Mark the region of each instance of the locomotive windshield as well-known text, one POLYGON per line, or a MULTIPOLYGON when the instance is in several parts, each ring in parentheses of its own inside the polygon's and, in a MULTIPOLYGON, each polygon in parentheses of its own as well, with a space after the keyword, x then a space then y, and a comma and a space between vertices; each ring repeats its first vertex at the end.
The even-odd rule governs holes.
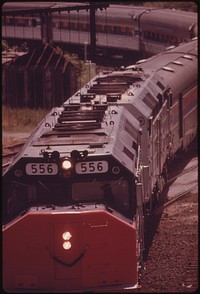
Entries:
POLYGON ((129 208, 129 186, 128 181, 123 179, 118 179, 120 180, 99 181, 87 182, 80 182, 72 184, 72 199, 75 201, 100 201, 108 203, 110 205, 115 207, 124 212, 128 210, 129 208))
POLYGON ((67 207, 67 209, 74 205, 84 204, 82 205, 97 204, 104 204, 106 208, 108 206, 113 209, 128 217, 133 216, 135 212, 135 194, 132 181, 123 177, 116 179, 94 179, 82 181, 51 181, 48 179, 36 180, 29 183, 14 181, 9 185, 3 185, 4 195, 6 195, 6 199, 4 199, 3 217, 5 223, 13 219, 30 208, 40 206, 48 207, 50 206, 67 207))

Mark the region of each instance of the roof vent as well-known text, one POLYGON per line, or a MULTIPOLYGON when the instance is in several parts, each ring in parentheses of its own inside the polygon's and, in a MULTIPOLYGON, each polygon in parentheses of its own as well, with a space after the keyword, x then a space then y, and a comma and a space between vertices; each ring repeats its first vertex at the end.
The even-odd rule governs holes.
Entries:
POLYGON ((69 108, 66 106, 64 110, 60 115, 54 128, 54 130, 70 131, 85 130, 90 130, 94 129, 101 128, 101 123, 103 119, 105 112, 106 108, 105 107, 93 109, 91 110, 83 110, 79 109, 69 108))
POLYGON ((173 45, 171 46, 170 46, 165 49, 166 51, 169 50, 174 49, 176 47, 173 45))
POLYGON ((174 72, 174 69, 170 67, 164 66, 166 67, 162 67, 162 69, 170 72, 174 72))
POLYGON ((145 62, 146 60, 147 59, 142 59, 138 61, 137 60, 136 64, 140 64, 145 62))
POLYGON ((121 94, 115 93, 109 93, 111 94, 107 94, 107 102, 116 102, 116 101, 121 99, 121 94))
POLYGON ((89 94, 82 94, 81 97, 80 102, 82 103, 91 102, 91 99, 92 101, 95 97, 95 94, 91 93, 89 94))
POLYGON ((176 60, 171 63, 181 66, 183 66, 183 63, 179 61, 176 60))
POLYGON ((184 58, 189 60, 193 60, 193 57, 190 55, 186 55, 186 54, 182 56, 184 58))

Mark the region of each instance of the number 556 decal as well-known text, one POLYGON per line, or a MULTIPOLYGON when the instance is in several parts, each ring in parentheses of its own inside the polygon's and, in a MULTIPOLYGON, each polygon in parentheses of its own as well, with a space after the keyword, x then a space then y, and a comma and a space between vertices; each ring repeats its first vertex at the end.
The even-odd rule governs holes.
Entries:
POLYGON ((56 175, 58 172, 58 168, 57 164, 53 163, 28 163, 26 166, 26 173, 29 175, 56 175))
POLYGON ((75 167, 75 170, 77 174, 83 174, 100 173, 106 173, 108 170, 108 162, 106 161, 90 161, 88 162, 78 162, 75 167))

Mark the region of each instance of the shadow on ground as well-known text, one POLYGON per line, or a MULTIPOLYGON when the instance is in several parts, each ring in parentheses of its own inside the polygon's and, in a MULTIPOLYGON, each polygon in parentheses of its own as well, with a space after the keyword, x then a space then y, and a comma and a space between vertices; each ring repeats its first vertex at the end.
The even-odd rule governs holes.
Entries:
POLYGON ((173 178, 175 179, 168 184, 166 184, 162 193, 160 201, 158 202, 156 207, 157 207, 161 208, 158 213, 154 214, 153 212, 150 216, 145 216, 145 245, 144 260, 147 260, 150 248, 151 248, 152 242, 154 237, 156 233, 164 210, 163 205, 167 201, 167 197, 170 186, 172 185, 178 175, 183 171, 185 167, 193 157, 196 157, 198 153, 198 143, 196 139, 191 143, 191 144, 188 149, 187 152, 179 152, 174 160, 172 165, 170 167, 168 173, 168 179, 173 178))

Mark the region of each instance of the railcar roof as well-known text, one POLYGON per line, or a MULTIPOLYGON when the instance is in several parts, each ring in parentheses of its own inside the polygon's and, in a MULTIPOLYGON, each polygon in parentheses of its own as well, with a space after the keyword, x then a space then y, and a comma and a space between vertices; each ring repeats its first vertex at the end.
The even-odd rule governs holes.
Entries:
POLYGON ((170 85, 170 87, 174 94, 175 97, 179 93, 179 89, 183 89, 190 85, 192 79, 193 81, 197 80, 197 40, 194 40, 181 46, 176 47, 168 51, 165 51, 156 56, 154 56, 141 63, 140 66, 145 72, 150 74, 151 72, 156 71, 162 79, 166 81, 166 83, 170 85))
MULTIPOLYGON (((176 23, 180 22, 181 24, 188 21, 190 22, 196 19, 197 21, 197 13, 176 10, 163 8, 148 7, 138 6, 134 6, 134 4, 127 5, 109 4, 109 6, 106 10, 109 16, 113 18, 121 18, 123 17, 131 19, 140 15, 144 10, 148 12, 142 15, 142 21, 147 20, 164 23, 165 21, 168 25, 170 24, 169 19, 176 17, 176 23)), ((86 5, 89 3, 79 2, 21 2, 8 2, 3 4, 3 9, 8 10, 26 9, 47 8, 53 8, 82 5, 86 5)), ((87 11, 81 11, 82 14, 87 14, 87 11)), ((97 14, 101 15, 101 11, 97 10, 97 14)), ((62 12, 62 14, 68 14, 68 12, 62 12)), ((72 11, 69 13, 78 13, 72 11)))
POLYGON ((146 60, 141 61, 141 65, 139 60, 137 63, 140 64, 141 68, 146 71, 153 71, 161 68, 168 65, 173 59, 174 61, 181 56, 186 59, 191 59, 192 61, 192 56, 197 57, 197 40, 194 39, 192 42, 189 42, 182 45, 181 44, 178 46, 174 48, 172 48, 161 53, 146 60))

